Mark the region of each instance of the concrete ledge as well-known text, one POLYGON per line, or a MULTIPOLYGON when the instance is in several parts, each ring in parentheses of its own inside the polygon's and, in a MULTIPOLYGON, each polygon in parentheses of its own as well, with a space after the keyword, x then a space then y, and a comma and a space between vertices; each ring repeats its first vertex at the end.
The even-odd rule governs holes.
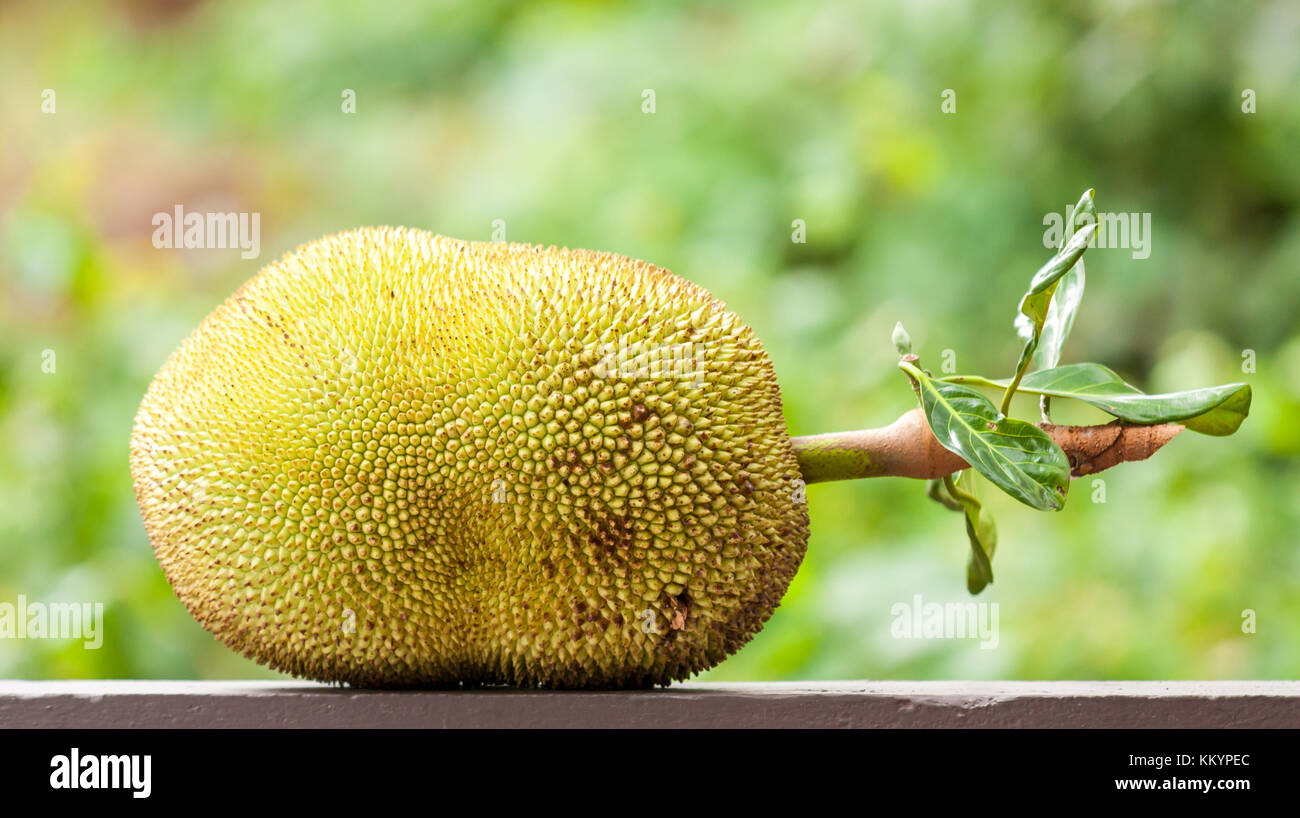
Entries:
POLYGON ((0 728, 423 728, 432 727, 487 728, 532 727, 555 728, 821 727, 1144 728, 1300 728, 1300 682, 917 682, 687 683, 664 689, 631 692, 529 691, 507 689, 397 692, 358 690, 302 682, 0 681, 0 728))

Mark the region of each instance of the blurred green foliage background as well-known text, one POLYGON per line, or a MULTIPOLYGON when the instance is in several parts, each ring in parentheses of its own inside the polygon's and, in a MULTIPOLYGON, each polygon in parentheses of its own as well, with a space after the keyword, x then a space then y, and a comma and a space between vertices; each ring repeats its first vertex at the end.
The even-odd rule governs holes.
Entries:
MULTIPOLYGON (((1105 362, 1149 392, 1244 380, 1255 387, 1254 413, 1232 439, 1183 435, 1152 461, 1105 472, 1106 503, 1080 480, 1064 513, 1047 516, 994 497, 1001 533, 996 583, 978 599, 999 604, 1000 642, 891 639, 893 603, 966 601, 962 521, 924 498, 920 483, 887 479, 810 487, 813 532, 807 558, 784 603, 757 639, 706 678, 736 680, 856 678, 1290 678, 1300 673, 1300 7, 1293 3, 1039 2, 513 4, 481 0, 467 3, 231 2, 4 3, 0 17, 0 600, 103 601, 107 635, 97 652, 72 641, 0 640, 0 678, 216 678, 272 675, 217 644, 176 601, 155 562, 135 508, 126 456, 133 414, 153 373, 199 320, 264 263, 321 234, 364 224, 400 224, 481 240, 503 219, 509 240, 596 248, 648 259, 705 286, 753 325, 775 362, 794 435, 886 424, 915 403, 888 337, 901 318, 930 367, 953 349, 959 371, 1005 376, 1015 362, 1014 307, 1045 250, 1043 218, 1095 186, 1099 210, 1152 213, 1151 257, 1100 248, 1088 252, 1089 289, 1065 359, 1105 362), (260 211, 262 258, 249 262, 235 250, 155 250, 151 217, 179 204, 192 211, 260 211), (341 112, 343 89, 356 91, 356 114, 341 112), (944 89, 955 91, 956 113, 940 112, 944 89), (791 241, 794 219, 805 220, 807 243, 791 241), (1242 633, 1245 609, 1257 613, 1257 633, 1242 633), (55 91, 56 113, 41 112, 43 90, 55 91), (1243 351, 1254 350, 1258 371, 1242 373, 1243 351), (1255 92, 1257 113, 1243 113, 1243 90, 1255 92), (645 90, 654 90, 655 113, 642 112, 645 90)), ((1065 420, 1100 422, 1100 415, 1075 409, 1065 420)))

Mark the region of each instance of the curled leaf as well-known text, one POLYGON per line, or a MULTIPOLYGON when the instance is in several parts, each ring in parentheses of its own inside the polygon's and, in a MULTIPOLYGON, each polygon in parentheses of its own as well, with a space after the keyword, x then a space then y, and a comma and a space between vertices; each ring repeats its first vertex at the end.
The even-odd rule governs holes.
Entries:
POLYGON ((1096 233, 1097 225, 1094 221, 1073 234, 1064 247, 1037 271, 1031 282, 1028 290, 1022 298, 1016 324, 1022 338, 1036 337, 1046 318, 1047 311, 1057 284, 1082 256, 1096 233))
POLYGON ((1084 291, 1086 282, 1085 267, 1082 258, 1059 282, 1050 304, 1040 335, 1037 351, 1034 357, 1038 369, 1048 369, 1056 367, 1059 363, 1065 343, 1072 329, 1084 291))
POLYGON ((965 526, 971 549, 967 567, 967 589, 972 594, 978 594, 994 580, 991 562, 997 543, 997 532, 991 514, 984 509, 976 491, 977 479, 973 470, 963 470, 954 481, 949 477, 944 481, 952 498, 965 513, 965 526))
MULTIPOLYGON (((1037 350, 1034 356, 1038 369, 1049 369, 1058 366, 1064 345, 1072 328, 1085 289, 1086 277, 1084 261, 1080 257, 1073 267, 1059 280, 1047 311, 1041 331, 1037 350)), ((1092 188, 1084 193, 1072 210, 1066 223, 1062 246, 1066 244, 1080 226, 1096 222, 1094 192, 1092 188)))

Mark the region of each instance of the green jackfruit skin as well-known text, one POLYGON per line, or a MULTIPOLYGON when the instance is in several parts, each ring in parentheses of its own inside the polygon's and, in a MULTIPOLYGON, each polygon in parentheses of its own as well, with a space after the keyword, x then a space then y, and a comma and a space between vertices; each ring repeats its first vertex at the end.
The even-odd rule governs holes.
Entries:
POLYGON ((668 683, 713 666, 747 642, 777 607, 805 552, 809 522, 773 366, 753 333, 707 291, 649 264, 610 254, 514 244, 465 242, 405 228, 366 228, 321 238, 267 266, 204 320, 158 372, 139 409, 131 442, 131 470, 146 529, 166 576, 192 616, 230 648, 276 669, 312 679, 382 687, 439 687, 488 684, 555 687, 639 687, 668 683))

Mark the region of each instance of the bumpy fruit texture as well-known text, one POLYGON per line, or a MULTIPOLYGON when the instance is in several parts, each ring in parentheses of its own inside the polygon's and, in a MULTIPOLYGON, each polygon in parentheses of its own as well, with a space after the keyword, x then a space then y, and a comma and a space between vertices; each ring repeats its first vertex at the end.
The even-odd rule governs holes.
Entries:
POLYGON ((130 448, 136 495, 157 557, 181 601, 222 643, 271 667, 306 677, 369 686, 484 684, 605 687, 663 684, 712 666, 747 642, 777 606, 805 551, 808 520, 772 365, 754 334, 703 289, 649 264, 614 255, 512 244, 463 242, 412 229, 360 229, 320 239, 266 267, 205 319, 159 372, 140 407, 130 448))

